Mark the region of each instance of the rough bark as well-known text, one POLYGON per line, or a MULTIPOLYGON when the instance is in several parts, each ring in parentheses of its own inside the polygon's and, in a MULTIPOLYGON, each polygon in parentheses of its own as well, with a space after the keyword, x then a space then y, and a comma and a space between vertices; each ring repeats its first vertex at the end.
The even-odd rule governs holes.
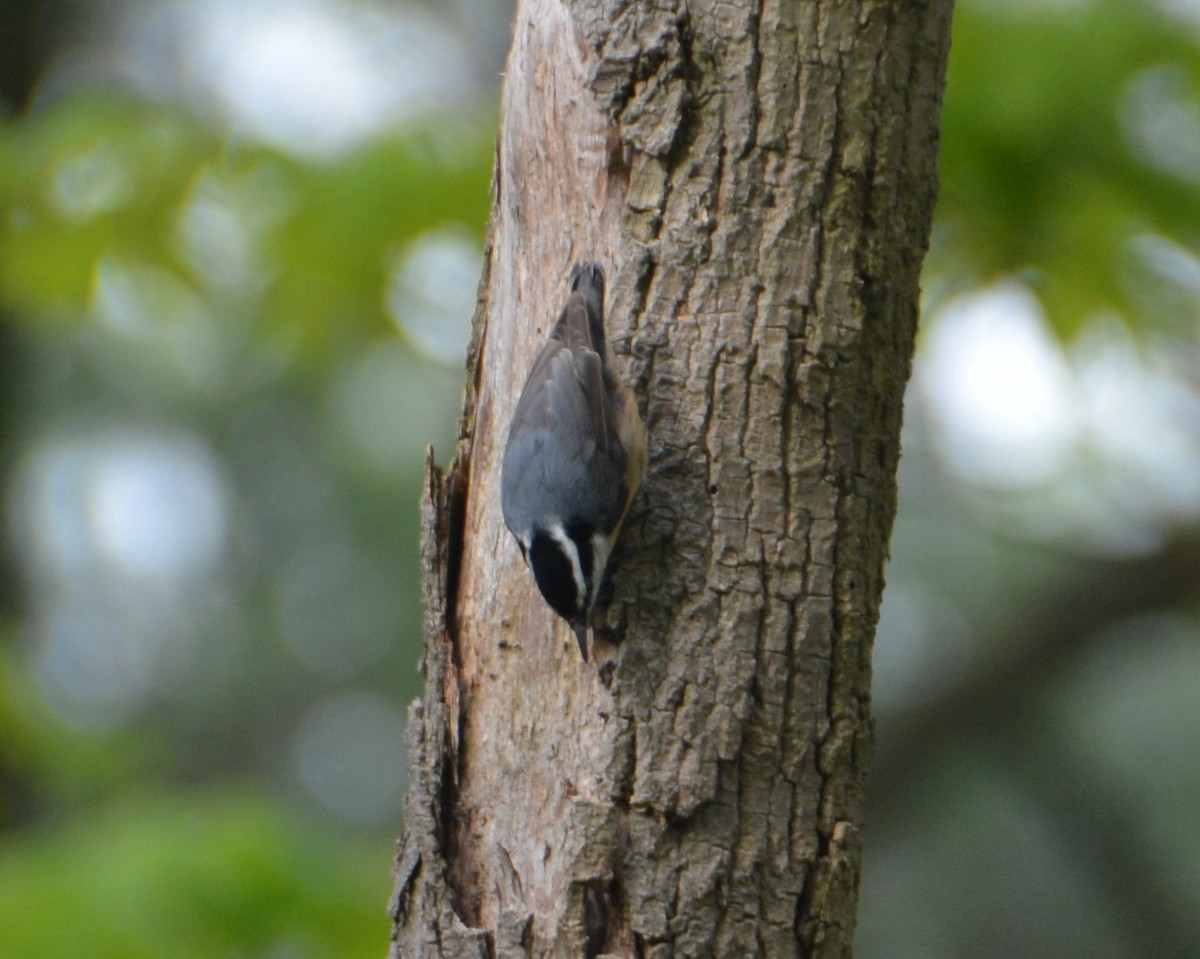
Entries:
POLYGON ((869 658, 895 501, 900 415, 917 317, 918 279, 935 194, 937 132, 951 0, 846 3, 521 0, 505 87, 487 267, 481 284, 460 450, 445 478, 431 466, 426 506, 427 695, 410 712, 411 783, 406 831, 396 865, 395 957, 849 956, 858 884, 860 826, 870 739, 869 658), (499 516, 499 457, 523 376, 560 306, 572 260, 597 257, 608 267, 613 350, 640 399, 650 438, 650 470, 619 547, 612 623, 624 640, 582 665, 569 630, 542 602, 499 516))

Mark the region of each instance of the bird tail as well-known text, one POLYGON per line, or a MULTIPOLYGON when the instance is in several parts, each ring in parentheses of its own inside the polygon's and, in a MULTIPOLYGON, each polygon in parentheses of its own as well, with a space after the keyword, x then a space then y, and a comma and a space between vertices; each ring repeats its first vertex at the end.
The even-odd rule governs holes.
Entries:
POLYGON ((602 357, 607 358, 607 344, 604 326, 604 305, 605 279, 602 266, 597 261, 580 261, 573 265, 570 276, 570 286, 572 293, 577 292, 581 295, 587 308, 588 318, 591 335, 596 351, 602 357))

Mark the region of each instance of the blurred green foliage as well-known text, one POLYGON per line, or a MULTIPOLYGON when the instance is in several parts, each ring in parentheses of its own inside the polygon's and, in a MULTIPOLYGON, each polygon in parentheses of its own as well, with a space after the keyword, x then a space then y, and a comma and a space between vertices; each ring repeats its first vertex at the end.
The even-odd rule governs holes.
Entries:
POLYGON ((941 193, 924 277, 923 346, 948 329, 996 330, 1025 323, 1027 349, 1046 321, 1058 336, 1051 374, 1064 410, 1024 402, 1042 385, 1014 375, 987 384, 1014 414, 1059 416, 1058 443, 1010 454, 1056 464, 1009 481, 965 475, 934 420, 965 396, 922 392, 922 350, 907 404, 899 508, 876 651, 876 732, 856 954, 864 959, 1200 956, 1194 877, 1200 864, 1200 782, 1193 759, 1200 742, 1192 716, 1200 671, 1195 653, 1198 630, 1196 571, 1200 566, 1195 474, 1200 428, 1200 8, 1167 0, 958 0, 942 125, 941 193), (1034 309, 1019 316, 966 311, 996 289, 1034 293, 1034 309))
MULTIPOLYGON (((376 416, 388 427, 417 429, 428 407, 450 414, 462 372, 431 369, 388 314, 388 281, 397 259, 425 232, 451 223, 482 239, 492 161, 492 117, 440 115, 322 162, 308 162, 220 130, 183 109, 82 89, 0 125, 0 290, 9 406, 2 462, 13 469, 47 438, 100 433, 112 423, 166 424, 204 439, 232 493, 232 541, 211 581, 187 585, 205 655, 135 708, 88 729, 48 707, 30 636, 35 601, 4 625, 0 663, 0 956, 381 956, 386 946, 387 859, 399 822, 356 826, 319 813, 288 777, 295 731, 324 697, 366 687, 397 703, 417 691, 416 503, 424 437, 396 444, 405 457, 364 456, 338 410, 381 370, 408 390, 376 416), (278 610, 315 592, 294 618, 329 616, 331 642, 387 621, 386 655, 330 665, 299 661, 278 610)), ((1118 316, 1142 337, 1193 335, 1198 302, 1176 266, 1146 259, 1138 242, 1150 236, 1192 265, 1200 242, 1200 60, 1194 27, 1161 4, 1109 0, 1051 3, 960 0, 943 119, 942 194, 924 283, 930 303, 1017 275, 1040 297, 1065 340, 1101 314, 1118 316)), ((1093 898, 1087 863, 1037 841, 1063 827, 1013 771, 1013 755, 964 755, 1024 707, 1055 698, 1040 687, 982 713, 995 721, 967 745, 939 730, 970 730, 971 711, 916 737, 889 789, 874 796, 859 954, 887 959, 1062 954, 1063 939, 1038 930, 1088 928, 1097 914, 1120 926, 1119 905, 1093 898), (1015 906, 1005 893, 1033 875, 1041 884, 1015 906), (1069 925, 1052 890, 1073 906, 1069 925), (1025 827, 1022 844, 1002 841, 1025 827)), ((1011 654, 1015 614, 1037 606, 1080 570, 1011 542, 1001 551, 967 517, 978 501, 938 470, 915 432, 906 445, 907 485, 889 582, 918 581, 923 615, 957 623, 962 636, 997 640, 956 649, 968 679, 1011 654)), ((1156 823, 1199 805, 1193 783, 1182 782, 1164 807, 1138 811, 1156 823)), ((890 722, 922 729, 920 696, 879 719, 884 754, 890 722)), ((1186 877, 1199 859, 1180 856, 1173 872, 1186 877)), ((1133 956, 1102 930, 1109 956, 1133 956)), ((1196 831, 1194 813, 1178 826, 1184 837, 1196 831)))
POLYGON ((390 259, 421 233, 445 223, 468 223, 481 233, 487 210, 492 157, 486 119, 451 116, 383 138, 324 163, 305 163, 271 149, 225 137, 185 113, 161 105, 82 92, 0 127, 0 296, 18 320, 35 323, 86 320, 96 292, 97 272, 106 261, 129 265, 144 277, 167 276, 185 292, 212 298, 231 285, 243 295, 255 294, 254 323, 267 341, 258 348, 284 344, 293 358, 308 362, 330 359, 339 341, 384 333, 384 291, 390 259), (229 239, 245 241, 248 263, 220 263, 227 250, 206 248, 229 239))
MULTIPOLYGON (((0 125, 0 296, 8 405, 2 451, 17 536, 19 614, 0 646, 0 956, 379 956, 386 950, 390 858, 401 827, 399 805, 334 808, 323 805, 342 760, 370 778, 370 752, 352 726, 322 721, 386 714, 373 704, 392 703, 397 717, 418 688, 419 614, 415 577, 416 507, 425 443, 450 438, 463 374, 420 355, 390 300, 398 264, 421 237, 449 226, 480 246, 488 209, 494 120, 488 113, 446 115, 409 125, 323 161, 306 161, 226 132, 181 108, 83 88, 0 125), (35 557, 46 548, 12 504, 29 465, 47 450, 67 450, 67 465, 118 442, 194 437, 213 460, 229 511, 226 549, 218 567, 173 585, 95 566, 95 529, 71 569, 47 572, 35 557), (157 655, 128 702, 86 701, 67 713, 47 674, 74 652, 55 640, 60 607, 93 620, 95 656, 157 655), (332 739, 335 752, 314 769, 314 749, 332 739), (379 423, 363 438, 360 419, 372 416, 379 423)), ((78 479, 59 478, 53 522, 95 523, 95 505, 71 499, 78 479)), ((375 779, 392 782, 404 748, 395 735, 375 779)))
POLYGON ((6 956, 37 959, 79 955, 117 959, 250 955, 308 957, 381 956, 388 929, 384 906, 390 846, 336 835, 247 790, 224 789, 146 795, 135 788, 123 790, 108 804, 61 822, 52 820, 0 845, 0 942, 6 956))
POLYGON ((929 272, 950 278, 951 291, 961 292, 1004 276, 1021 276, 1041 298, 1056 329, 1068 336, 1101 311, 1121 316, 1136 326, 1164 324, 1174 330, 1178 319, 1150 309, 1137 295, 1139 264, 1131 244, 1139 237, 1154 233, 1195 252, 1200 236, 1200 191, 1193 171, 1190 179, 1171 169, 1170 153, 1180 148, 1168 138, 1133 149, 1138 114, 1183 107, 1191 111, 1192 130, 1177 124, 1176 135, 1194 138, 1200 117, 1200 63, 1195 30, 1153 3, 1118 0, 1038 4, 965 0, 956 9, 943 121, 940 200, 929 272), (1180 102, 1143 102, 1136 97, 1140 82, 1165 70, 1178 79, 1180 102), (1148 162, 1145 153, 1158 150, 1160 162, 1148 162))
POLYGON ((85 806, 143 777, 162 760, 161 751, 169 746, 142 731, 117 731, 101 737, 72 730, 56 719, 28 682, 28 672, 8 640, 0 648, 0 771, 9 771, 7 778, 0 772, 0 781, 8 784, 0 793, 0 823, 19 822, 29 814, 23 805, 32 801, 44 810, 62 813, 85 806))

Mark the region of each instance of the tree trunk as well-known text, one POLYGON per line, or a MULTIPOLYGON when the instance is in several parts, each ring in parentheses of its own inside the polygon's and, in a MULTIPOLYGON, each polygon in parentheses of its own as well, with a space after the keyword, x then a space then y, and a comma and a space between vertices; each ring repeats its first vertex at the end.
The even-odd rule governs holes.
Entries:
POLYGON ((460 449, 446 476, 431 467, 424 509, 427 691, 410 712, 411 777, 407 827, 396 863, 394 957, 520 957, 849 956, 854 927, 864 786, 870 743, 870 651, 894 506, 901 408, 917 317, 918 277, 936 190, 937 126, 949 32, 951 0, 866 0, 846 4, 734 0, 520 0, 505 88, 487 266, 481 283, 460 449), (638 394, 650 438, 649 473, 618 546, 612 623, 624 642, 598 645, 596 663, 582 664, 569 628, 546 607, 500 518, 499 459, 524 376, 563 302, 572 261, 599 258, 609 272, 609 334, 625 379, 638 394))

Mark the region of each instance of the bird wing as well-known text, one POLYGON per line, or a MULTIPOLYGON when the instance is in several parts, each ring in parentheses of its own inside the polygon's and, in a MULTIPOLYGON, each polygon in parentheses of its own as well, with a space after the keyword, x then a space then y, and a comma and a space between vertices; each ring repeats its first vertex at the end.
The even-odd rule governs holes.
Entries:
POLYGON ((537 491, 549 501, 533 502, 524 494, 503 503, 506 521, 526 529, 536 513, 563 516, 573 504, 617 497, 623 477, 625 457, 615 434, 613 410, 605 388, 603 359, 593 348, 587 308, 582 296, 573 293, 534 364, 514 415, 503 470, 514 472, 513 495, 520 486, 527 492, 537 491), (546 448, 555 449, 554 458, 543 455, 546 448))
POLYGON ((605 388, 603 361, 592 338, 592 328, 586 303, 579 293, 570 297, 558 323, 558 329, 562 331, 574 365, 574 382, 581 394, 590 424, 587 429, 594 438, 598 449, 607 455, 613 442, 611 409, 605 388))

